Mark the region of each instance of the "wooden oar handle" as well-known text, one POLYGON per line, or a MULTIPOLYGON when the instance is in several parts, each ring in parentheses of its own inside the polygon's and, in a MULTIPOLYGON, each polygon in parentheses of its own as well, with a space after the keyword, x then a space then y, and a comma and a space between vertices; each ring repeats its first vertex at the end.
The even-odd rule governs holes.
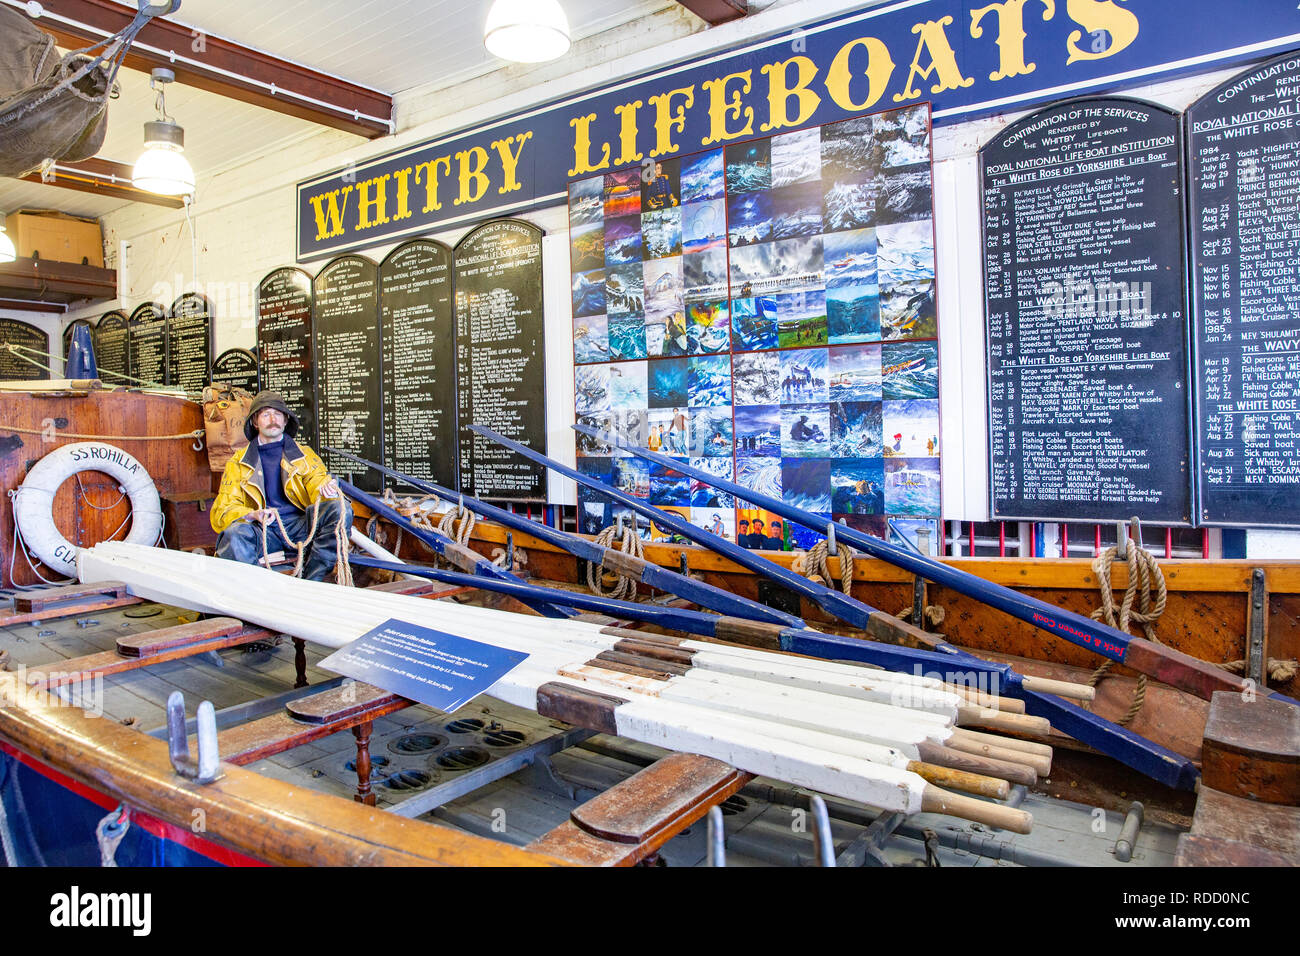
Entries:
POLYGON ((1032 767, 1020 762, 1012 762, 975 754, 928 742, 918 744, 918 755, 922 760, 939 766, 1003 779, 1015 783, 1031 786, 1037 782, 1037 773, 1032 767))
POLYGON ((1010 783, 1005 780, 970 772, 918 761, 910 761, 907 766, 908 770, 917 774, 929 783, 980 796, 996 799, 1006 799, 1010 793, 1010 783))
POLYGON ((1052 759, 1050 756, 1019 751, 988 744, 970 742, 959 738, 955 740, 950 738, 946 745, 953 750, 990 759, 997 762, 1030 768, 1039 776, 1046 777, 1050 775, 1052 759))
POLYGON ((1010 713, 1025 714, 1025 705, 1023 701, 1003 696, 992 695, 972 687, 949 683, 944 683, 943 690, 959 695, 972 704, 978 706, 1010 713))
POLYGON ((1095 701, 1096 693, 1095 688, 1089 685, 1046 678, 1029 676, 1024 676, 1022 686, 1027 690, 1051 694, 1070 699, 1086 701, 1095 701))
POLYGON ((1026 715, 1011 714, 970 705, 960 705, 958 709, 958 726, 972 725, 992 728, 1006 731, 1044 736, 1051 732, 1050 722, 1044 718, 1026 715))
POLYGON ((1041 755, 1051 758, 1053 754, 1053 748, 1049 745, 1018 738, 984 733, 967 729, 955 728, 947 744, 954 746, 954 741, 959 739, 973 743, 988 744, 1006 749, 1041 755))
POLYGON ((1025 811, 946 791, 927 783, 922 795, 922 812, 941 813, 1026 835, 1032 829, 1032 815, 1025 811))

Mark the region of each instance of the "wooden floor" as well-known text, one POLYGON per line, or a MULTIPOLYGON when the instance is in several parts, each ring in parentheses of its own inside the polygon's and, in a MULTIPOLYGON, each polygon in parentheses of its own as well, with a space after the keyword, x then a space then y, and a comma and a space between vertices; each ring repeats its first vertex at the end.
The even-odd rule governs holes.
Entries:
MULTIPOLYGON (((450 716, 418 705, 375 721, 370 752, 376 763, 371 779, 380 809, 459 778, 471 764, 505 757, 568 728, 491 698, 481 696, 450 716)), ((921 830, 933 827, 940 835, 939 860, 949 866, 1039 864, 1050 861, 1091 865, 1171 865, 1179 830, 1151 824, 1142 829, 1132 864, 1119 864, 1111 853, 1123 816, 1107 812, 1100 830, 1090 807, 1030 792, 1022 806, 1034 814, 1035 830, 1027 838, 925 813, 904 821, 886 846, 883 857, 900 866, 925 857, 921 830)), ((564 823, 573 809, 666 753, 660 749, 601 735, 440 806, 425 817, 443 825, 522 846, 564 823)), ((238 647, 108 677, 102 682, 104 719, 129 720, 144 733, 163 729, 166 697, 178 689, 185 694, 187 716, 206 698, 214 704, 220 728, 226 710, 291 691, 295 679, 294 646, 287 639, 277 647, 251 652, 238 647)), ((9 651, 9 669, 54 670, 60 661, 110 649, 122 635, 179 624, 184 612, 172 607, 146 604, 0 628, 0 649, 9 651)), ((728 865, 811 865, 813 849, 810 823, 789 804, 800 795, 778 782, 759 778, 724 805, 728 865)), ((249 765, 249 770, 349 799, 356 788, 354 735, 346 731, 249 765)), ((846 801, 829 801, 837 853, 853 843, 878 811, 846 801)), ((670 866, 696 866, 705 863, 705 827, 701 822, 667 844, 660 856, 670 866)), ((316 667, 324 654, 309 645, 307 677, 313 686, 337 676, 316 667)))

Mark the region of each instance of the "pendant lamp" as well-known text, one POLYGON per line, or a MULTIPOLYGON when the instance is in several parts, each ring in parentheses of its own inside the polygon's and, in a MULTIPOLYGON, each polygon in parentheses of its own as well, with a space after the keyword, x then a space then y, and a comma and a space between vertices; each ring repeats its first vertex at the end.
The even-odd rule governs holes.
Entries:
POLYGON ((566 15, 558 0, 495 0, 488 14, 484 30, 484 43, 489 52, 500 58, 517 62, 541 62, 555 59, 566 53, 570 46, 569 27, 566 15))
POLYGON ((160 119, 144 123, 145 149, 135 164, 132 181, 136 187, 149 192, 172 196, 191 195, 195 190, 195 178, 193 170, 184 155, 184 131, 166 112, 163 86, 175 80, 173 71, 163 68, 153 69, 150 85, 157 93, 155 106, 160 119))

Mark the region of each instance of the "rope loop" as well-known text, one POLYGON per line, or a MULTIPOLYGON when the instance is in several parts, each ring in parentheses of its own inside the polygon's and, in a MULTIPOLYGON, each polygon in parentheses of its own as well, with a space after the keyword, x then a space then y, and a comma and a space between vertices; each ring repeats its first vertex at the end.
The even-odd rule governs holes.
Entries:
MULTIPOLYGON (((589 563, 587 571, 588 585, 593 594, 617 600, 635 601, 637 593, 637 581, 620 573, 609 573, 610 583, 606 583, 606 572, 599 566, 589 563)), ((644 559, 644 543, 637 531, 635 523, 627 524, 619 522, 603 529, 595 538, 595 543, 604 548, 616 547, 615 540, 621 531, 621 540, 617 545, 620 552, 644 559)))
MULTIPOLYGON (((1118 548, 1114 546, 1106 549, 1093 560, 1092 568, 1097 575, 1102 605, 1091 613, 1091 617, 1128 634, 1132 625, 1140 626, 1145 637, 1155 643, 1160 643, 1154 627, 1167 606, 1167 589, 1164 576, 1153 553, 1138 546, 1135 541, 1128 541, 1126 551, 1128 584, 1122 599, 1117 606, 1113 595, 1111 579, 1113 566, 1118 559, 1118 548)), ((1139 675, 1132 702, 1126 714, 1115 722, 1123 727, 1136 717, 1146 701, 1147 675, 1139 675)), ((1108 675, 1115 663, 1107 659, 1096 669, 1089 679, 1089 685, 1095 687, 1108 675)))

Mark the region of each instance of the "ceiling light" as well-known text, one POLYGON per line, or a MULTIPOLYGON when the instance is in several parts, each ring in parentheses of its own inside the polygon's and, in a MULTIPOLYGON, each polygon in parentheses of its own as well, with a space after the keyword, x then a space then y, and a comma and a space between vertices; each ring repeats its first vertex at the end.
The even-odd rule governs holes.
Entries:
POLYGON ((195 191, 195 175, 183 153, 184 131, 166 112, 163 87, 175 79, 172 70, 158 68, 153 71, 150 85, 157 91, 156 106, 160 119, 144 123, 145 149, 135 164, 132 180, 134 186, 146 191, 163 195, 189 195, 195 191))
POLYGON ((5 231, 5 216, 0 213, 0 263, 7 263, 15 261, 17 257, 17 253, 14 244, 5 231))
POLYGON ((503 59, 519 62, 541 62, 555 59, 566 53, 570 46, 569 27, 566 15, 558 0, 495 0, 488 14, 484 30, 484 43, 489 52, 503 59))

